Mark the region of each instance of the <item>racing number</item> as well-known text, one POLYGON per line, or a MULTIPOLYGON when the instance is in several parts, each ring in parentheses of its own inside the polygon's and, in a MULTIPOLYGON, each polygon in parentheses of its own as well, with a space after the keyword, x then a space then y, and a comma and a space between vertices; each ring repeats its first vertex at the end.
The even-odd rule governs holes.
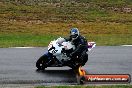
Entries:
POLYGON ((58 50, 53 49, 52 54, 55 54, 58 50))

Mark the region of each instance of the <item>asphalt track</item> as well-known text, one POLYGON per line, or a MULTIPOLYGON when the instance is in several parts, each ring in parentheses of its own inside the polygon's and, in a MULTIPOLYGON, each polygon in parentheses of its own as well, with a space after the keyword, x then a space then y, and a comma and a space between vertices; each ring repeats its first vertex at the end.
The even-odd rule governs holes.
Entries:
MULTIPOLYGON (((68 67, 51 67, 46 69, 46 71, 37 71, 35 65, 36 62, 39 57, 44 54, 44 53, 47 49, 48 48, 40 47, 38 48, 0 48, 0 84, 22 84, 41 85, 76 85, 77 83, 76 77, 74 72, 68 67)), ((132 75, 132 47, 130 46, 97 46, 90 52, 89 53, 89 60, 83 68, 84 69, 90 74, 128 74, 132 75)))

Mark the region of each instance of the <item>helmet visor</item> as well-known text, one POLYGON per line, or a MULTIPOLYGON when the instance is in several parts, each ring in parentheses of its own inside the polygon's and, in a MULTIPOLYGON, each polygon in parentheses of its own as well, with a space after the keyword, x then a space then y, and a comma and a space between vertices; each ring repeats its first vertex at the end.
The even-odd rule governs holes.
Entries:
POLYGON ((71 38, 77 38, 78 34, 73 34, 75 35, 71 35, 71 38))

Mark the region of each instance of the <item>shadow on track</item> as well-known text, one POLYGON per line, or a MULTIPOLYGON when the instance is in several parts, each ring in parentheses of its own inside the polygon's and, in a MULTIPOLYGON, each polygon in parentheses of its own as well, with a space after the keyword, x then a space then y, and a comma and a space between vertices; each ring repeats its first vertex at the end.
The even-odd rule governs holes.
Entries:
POLYGON ((54 76, 68 76, 71 77, 69 76, 74 77, 75 76, 75 72, 71 69, 65 70, 43 70, 45 71, 39 70, 37 68, 36 72, 44 75, 48 75, 51 76, 49 75, 54 76))
POLYGON ((74 71, 70 69, 68 70, 59 70, 61 69, 57 70, 51 70, 47 69, 49 70, 41 71, 36 70, 37 74, 42 76, 43 78, 44 76, 46 81, 44 82, 53 83, 65 83, 63 84, 67 83, 71 83, 70 84, 74 83, 75 85, 76 81, 76 76, 74 71))

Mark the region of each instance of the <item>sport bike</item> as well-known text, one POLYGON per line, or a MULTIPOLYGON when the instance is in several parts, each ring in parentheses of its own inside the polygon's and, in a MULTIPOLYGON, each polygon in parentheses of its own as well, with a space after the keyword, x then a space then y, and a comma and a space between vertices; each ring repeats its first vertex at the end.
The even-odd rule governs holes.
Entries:
MULTIPOLYGON (((84 52, 84 56, 82 59, 82 61, 83 62, 78 61, 76 59, 74 62, 72 61, 70 56, 69 56, 71 52, 73 52, 75 50, 75 46, 69 41, 65 41, 65 39, 60 37, 60 38, 57 39, 50 42, 48 46, 48 50, 38 59, 36 63, 36 68, 37 66, 38 70, 45 70, 45 68, 50 67, 60 67, 67 66, 73 69, 80 67, 78 66, 83 66, 87 61, 87 60, 83 61, 83 58, 87 58, 88 59, 88 56, 86 52, 84 52), (82 63, 84 64, 81 63, 84 62, 82 63)), ((88 47, 87 45, 88 51, 89 52, 94 46, 95 48, 96 43, 94 42, 88 42, 88 47)))

